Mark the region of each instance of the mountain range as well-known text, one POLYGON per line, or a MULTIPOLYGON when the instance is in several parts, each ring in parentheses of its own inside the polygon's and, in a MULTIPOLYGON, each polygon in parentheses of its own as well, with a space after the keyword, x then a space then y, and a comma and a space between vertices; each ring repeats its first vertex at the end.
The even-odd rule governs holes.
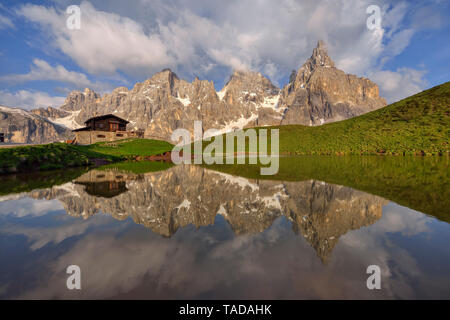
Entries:
POLYGON ((0 133, 5 133, 5 142, 22 143, 45 143, 55 141, 64 140, 70 137, 72 133, 67 127, 56 124, 47 118, 19 108, 11 108, 3 106, 0 106, 0 133))
POLYGON ((114 114, 129 121, 128 130, 144 130, 145 137, 170 141, 171 132, 179 127, 192 131, 194 120, 202 120, 204 130, 213 128, 222 133, 247 127, 274 125, 296 124, 314 126, 351 118, 378 109, 386 105, 386 101, 380 97, 378 86, 368 79, 350 75, 336 68, 334 63, 328 54, 324 43, 319 41, 311 56, 298 70, 291 73, 289 83, 281 89, 260 73, 251 71, 235 70, 226 84, 220 91, 216 91, 213 82, 196 78, 192 83, 181 79, 169 69, 165 69, 141 83, 137 83, 131 90, 125 87, 118 87, 111 92, 102 96, 88 88, 83 91, 72 91, 67 97, 63 105, 58 108, 51 107, 35 109, 25 113, 39 117, 36 121, 46 121, 53 124, 57 134, 49 133, 45 130, 38 130, 38 134, 29 134, 30 130, 9 121, 6 108, 2 109, 4 114, 0 120, 0 132, 6 133, 6 141, 17 142, 39 143, 65 139, 70 133, 69 129, 81 128, 85 120, 91 117, 106 114, 114 114))

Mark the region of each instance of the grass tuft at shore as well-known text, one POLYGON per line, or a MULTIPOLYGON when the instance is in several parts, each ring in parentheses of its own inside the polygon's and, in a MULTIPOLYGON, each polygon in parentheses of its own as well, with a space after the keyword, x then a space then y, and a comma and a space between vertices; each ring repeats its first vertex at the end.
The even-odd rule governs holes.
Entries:
POLYGON ((172 145, 166 142, 162 141, 146 139, 128 139, 120 141, 96 144, 84 146, 60 143, 0 149, 0 174, 5 173, 10 173, 40 171, 85 166, 92 164, 93 159, 100 159, 104 162, 116 162, 128 159, 132 159, 136 156, 149 156, 163 153, 172 149, 172 145))

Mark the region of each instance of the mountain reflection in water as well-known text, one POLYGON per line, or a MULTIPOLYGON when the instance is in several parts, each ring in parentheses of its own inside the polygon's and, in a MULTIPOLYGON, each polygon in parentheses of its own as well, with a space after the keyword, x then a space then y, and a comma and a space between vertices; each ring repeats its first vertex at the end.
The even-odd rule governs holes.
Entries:
POLYGON ((65 183, 0 197, 0 298, 226 298, 247 299, 270 298, 450 298, 450 250, 446 244, 450 239, 449 224, 396 204, 381 197, 347 187, 311 179, 303 181, 276 181, 245 178, 197 166, 179 165, 163 171, 136 173, 114 169, 92 169, 65 183), (82 290, 76 292, 65 289, 66 267, 72 264, 80 265, 82 272, 82 290), (372 264, 379 265, 383 273, 382 290, 368 290, 366 268, 372 264))
POLYGON ((180 165, 165 171, 144 174, 120 173, 113 171, 91 170, 72 182, 48 189, 32 191, 29 196, 36 199, 57 199, 62 203, 67 213, 72 216, 87 218, 100 212, 106 213, 119 220, 129 217, 136 223, 142 225, 160 235, 170 237, 180 228, 192 224, 197 228, 202 226, 213 225, 216 215, 222 215, 236 235, 260 233, 269 228, 278 217, 284 216, 290 221, 294 232, 303 236, 309 242, 323 262, 327 261, 340 236, 351 230, 371 225, 382 217, 382 206, 388 202, 379 197, 345 187, 312 180, 299 182, 256 181, 230 175, 194 166, 180 165))

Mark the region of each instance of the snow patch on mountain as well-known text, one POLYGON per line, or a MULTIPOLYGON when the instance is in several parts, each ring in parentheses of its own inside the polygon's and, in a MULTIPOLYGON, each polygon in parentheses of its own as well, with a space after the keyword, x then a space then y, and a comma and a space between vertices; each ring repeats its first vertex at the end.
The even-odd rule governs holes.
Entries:
POLYGON ((221 91, 217 92, 216 92, 220 100, 222 100, 226 93, 226 88, 224 87, 221 91))
POLYGON ((82 127, 75 119, 79 114, 81 112, 81 108, 80 110, 74 111, 65 111, 71 114, 70 115, 66 117, 62 118, 48 118, 49 120, 55 124, 59 125, 64 126, 70 129, 76 129, 82 127))
POLYGON ((280 112, 283 110, 280 108, 278 108, 279 98, 280 100, 280 94, 277 94, 279 95, 269 97, 265 97, 264 100, 259 106, 260 107, 266 108, 270 108, 276 111, 280 112))
POLYGON ((190 105, 191 103, 191 102, 188 96, 185 98, 181 98, 179 94, 179 92, 176 98, 176 99, 182 103, 185 107, 190 105))
POLYGON ((28 112, 25 110, 18 108, 13 108, 4 106, 0 106, 0 111, 4 112, 20 114, 21 115, 29 118, 33 118, 33 115, 28 112))
POLYGON ((213 135, 205 133, 203 138, 208 138, 210 137, 219 135, 234 131, 241 130, 252 121, 256 120, 259 116, 256 114, 252 113, 250 117, 246 118, 242 115, 239 119, 227 123, 221 128, 216 130, 213 135))

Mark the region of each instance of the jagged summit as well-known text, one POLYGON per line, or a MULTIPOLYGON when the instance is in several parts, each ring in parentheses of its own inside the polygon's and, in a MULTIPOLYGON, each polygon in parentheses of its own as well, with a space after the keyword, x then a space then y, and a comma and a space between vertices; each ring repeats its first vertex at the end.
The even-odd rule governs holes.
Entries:
POLYGON ((321 40, 319 41, 318 41, 317 45, 314 49, 312 55, 307 62, 312 62, 310 63, 314 66, 331 67, 335 67, 333 60, 329 57, 325 43, 321 40))
POLYGON ((175 73, 169 68, 165 68, 163 69, 159 72, 157 73, 165 73, 163 72, 175 73))
POLYGON ((312 54, 297 72, 292 72, 288 85, 283 90, 279 105, 286 110, 281 124, 321 125, 325 123, 343 120, 386 106, 386 101, 379 96, 379 90, 376 84, 365 78, 360 78, 354 75, 347 74, 343 71, 336 68, 334 63, 328 54, 324 41, 319 41, 312 54))
POLYGON ((174 72, 169 68, 165 68, 163 69, 159 72, 154 75, 154 76, 158 75, 165 74, 176 77, 178 80, 178 77, 175 72, 174 72))
POLYGON ((244 70, 234 69, 228 80, 225 85, 225 87, 229 84, 238 81, 251 81, 251 79, 254 79, 263 78, 262 74, 258 72, 249 70, 244 70))
POLYGON ((194 121, 202 120, 205 129, 216 129, 223 133, 233 130, 248 127, 287 124, 317 125, 350 118, 376 109, 385 105, 384 99, 380 98, 377 85, 366 79, 347 74, 337 68, 328 53, 324 41, 319 41, 312 54, 299 69, 291 74, 289 84, 281 90, 260 72, 238 69, 234 70, 225 86, 218 93, 211 81, 195 79, 192 83, 181 79, 169 68, 164 69, 142 82, 136 83, 132 89, 120 87, 102 96, 89 89, 70 93, 65 102, 58 110, 40 110, 38 114, 47 115, 54 123, 61 123, 72 128, 80 126, 90 117, 102 114, 114 114, 129 121, 129 129, 140 129, 145 131, 146 137, 170 141, 171 134, 176 128, 192 129, 194 121))
POLYGON ((89 88, 85 88, 83 92, 86 94, 90 94, 95 93, 94 91, 89 88))
POLYGON ((167 81, 171 83, 176 79, 177 80, 179 80, 178 76, 172 70, 168 68, 166 68, 155 74, 150 78, 145 81, 167 81))
POLYGON ((225 85, 225 87, 232 85, 243 85, 247 87, 255 85, 262 85, 266 87, 270 87, 270 89, 279 89, 273 85, 271 81, 259 72, 247 70, 247 71, 238 70, 234 70, 228 81, 225 85))
POLYGON ((280 115, 279 110, 275 110, 278 100, 280 90, 267 78, 263 76, 260 72, 235 70, 227 83, 219 93, 221 100, 225 102, 227 106, 237 110, 237 115, 241 115, 237 122, 236 127, 240 127, 260 125, 271 124, 279 122, 280 115))

